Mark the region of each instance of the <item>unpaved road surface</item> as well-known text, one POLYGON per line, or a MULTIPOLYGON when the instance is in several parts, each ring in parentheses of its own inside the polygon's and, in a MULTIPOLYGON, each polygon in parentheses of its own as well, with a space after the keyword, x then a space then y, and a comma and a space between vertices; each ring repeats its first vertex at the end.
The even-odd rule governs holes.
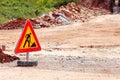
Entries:
MULTIPOLYGON (((89 22, 83 24, 79 23, 71 24, 71 25, 55 27, 38 29, 35 30, 42 48, 42 51, 34 52, 33 51, 30 55, 30 59, 33 60, 38 60, 39 62, 38 66, 34 67, 17 67, 16 65, 16 61, 10 63, 0 64, 0 80, 29 80, 80 80, 120 80, 120 15, 103 15, 105 16, 101 16, 94 19, 89 22)), ((5 44, 6 46, 6 50, 5 52, 9 54, 14 55, 14 49, 21 34, 22 30, 18 29, 20 30, 1 30, 0 33, 0 45, 5 44)), ((19 56, 23 61, 25 58, 25 54, 23 53, 24 54, 20 54, 16 55, 19 56)))

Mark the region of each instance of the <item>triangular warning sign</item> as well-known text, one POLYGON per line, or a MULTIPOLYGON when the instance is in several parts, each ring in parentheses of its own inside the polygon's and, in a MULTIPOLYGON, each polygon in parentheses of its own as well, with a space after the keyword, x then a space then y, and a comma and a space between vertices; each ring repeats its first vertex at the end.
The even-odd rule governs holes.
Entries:
POLYGON ((30 20, 27 20, 25 26, 21 37, 15 49, 15 53, 18 53, 29 52, 41 50, 41 48, 38 40, 34 31, 31 23, 30 20))

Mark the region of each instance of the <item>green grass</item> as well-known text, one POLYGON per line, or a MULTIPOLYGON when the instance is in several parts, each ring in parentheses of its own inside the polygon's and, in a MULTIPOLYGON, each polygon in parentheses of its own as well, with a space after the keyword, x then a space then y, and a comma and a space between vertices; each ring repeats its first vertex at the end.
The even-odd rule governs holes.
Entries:
POLYGON ((57 1, 53 0, 0 0, 0 24, 2 24, 8 20, 10 19, 17 18, 30 18, 34 17, 39 16, 42 14, 46 13, 56 8, 57 7, 62 6, 60 5, 64 5, 70 2, 76 2, 76 0, 55 0, 57 1))

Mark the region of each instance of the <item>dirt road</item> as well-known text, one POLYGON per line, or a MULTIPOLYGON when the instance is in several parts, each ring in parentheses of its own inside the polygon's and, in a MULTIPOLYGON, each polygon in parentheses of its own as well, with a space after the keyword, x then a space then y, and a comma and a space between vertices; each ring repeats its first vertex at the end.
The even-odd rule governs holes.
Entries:
MULTIPOLYGON (((11 63, 1 64, 0 65, 0 79, 3 80, 24 80, 28 79, 31 80, 109 80, 120 80, 120 28, 120 15, 105 15, 96 18, 86 23, 77 23, 65 26, 54 27, 48 28, 36 29, 35 31, 42 47, 42 51, 35 52, 31 53, 30 58, 32 60, 38 60, 40 64, 36 67, 16 67, 16 61, 11 63)), ((1 30, 0 33, 0 44, 5 44, 7 48, 5 52, 9 54, 14 55, 13 51, 21 34, 22 30, 18 29, 20 30, 1 30)), ((20 54, 16 56, 19 56, 23 61, 25 58, 25 54, 20 54)))
POLYGON ((0 79, 2 80, 6 79, 7 80, 17 80, 15 79, 20 80, 27 80, 25 79, 34 80, 108 80, 106 79, 113 80, 120 80, 118 79, 119 75, 117 77, 116 74, 106 74, 102 73, 104 74, 100 73, 84 73, 78 72, 64 71, 48 70, 43 70, 32 68, 33 69, 29 68, 26 68, 28 69, 22 68, 23 69, 19 68, 13 68, 15 69, 10 68, 12 69, 7 69, 8 71, 5 70, 0 70, 0 76, 2 76, 0 79), (8 74, 8 72, 9 71, 10 74, 8 74), (33 71, 30 71, 31 70, 33 71))

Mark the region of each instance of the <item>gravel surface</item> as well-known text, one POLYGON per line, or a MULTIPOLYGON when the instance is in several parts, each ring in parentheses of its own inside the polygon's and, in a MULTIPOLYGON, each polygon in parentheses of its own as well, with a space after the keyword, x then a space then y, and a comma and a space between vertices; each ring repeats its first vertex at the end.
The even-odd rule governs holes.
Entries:
MULTIPOLYGON (((0 79, 3 80, 27 80, 25 79, 34 80, 85 80, 120 80, 120 41, 120 37, 119 33, 120 29, 119 27, 120 23, 119 24, 120 20, 119 15, 106 15, 97 18, 87 23, 81 24, 79 24, 79 23, 66 26, 37 29, 35 31, 37 34, 39 40, 42 47, 42 51, 34 52, 30 53, 30 60, 36 60, 39 62, 38 66, 34 67, 17 67, 16 61, 10 63, 0 64, 0 79)), ((1 30, 0 33, 0 41, 1 46, 2 44, 6 45, 6 51, 4 51, 4 53, 17 56, 20 57, 21 60, 25 60, 25 54, 17 54, 19 55, 14 54, 14 49, 21 34, 22 30, 20 29, 18 30, 1 30)))

